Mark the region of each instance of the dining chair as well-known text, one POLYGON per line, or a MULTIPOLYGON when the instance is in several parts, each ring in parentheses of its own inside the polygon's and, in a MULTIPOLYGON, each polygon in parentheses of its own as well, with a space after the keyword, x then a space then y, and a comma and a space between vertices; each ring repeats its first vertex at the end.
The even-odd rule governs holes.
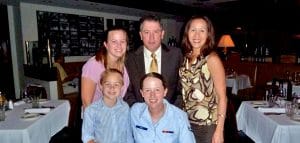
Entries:
MULTIPOLYGON (((73 127, 77 125, 76 124, 77 117, 79 113, 80 107, 81 107, 79 103, 80 101, 80 91, 73 92, 66 94, 64 92, 63 87, 63 83, 60 76, 58 69, 57 71, 57 85, 58 95, 58 99, 62 99, 69 100, 71 107, 69 121, 69 126, 73 127)), ((78 89, 80 89, 79 87, 78 89)))
POLYGON ((27 92, 22 94, 26 94, 26 95, 31 97, 34 96, 39 96, 39 98, 43 99, 47 99, 47 93, 45 87, 42 87, 44 86, 38 84, 34 84, 28 83, 24 90, 24 92, 27 92))
POLYGON ((273 93, 274 94, 280 97, 283 97, 290 101, 292 100, 292 83, 290 79, 282 78, 273 78, 272 81, 272 87, 271 85, 273 93), (284 84, 288 84, 287 85, 286 91, 284 88, 284 84))

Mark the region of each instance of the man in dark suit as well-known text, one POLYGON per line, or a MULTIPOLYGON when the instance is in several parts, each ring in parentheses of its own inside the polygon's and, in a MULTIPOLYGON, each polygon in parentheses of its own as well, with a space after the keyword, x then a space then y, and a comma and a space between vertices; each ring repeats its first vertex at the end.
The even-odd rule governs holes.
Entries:
POLYGON ((142 17, 140 21, 140 32, 139 32, 143 45, 141 46, 135 51, 130 52, 127 56, 125 64, 129 75, 130 80, 130 84, 124 99, 130 106, 136 102, 144 102, 143 98, 140 92, 140 80, 143 75, 147 73, 152 72, 150 66, 151 68, 153 57, 150 55, 155 54, 156 66, 156 72, 157 72, 163 75, 167 82, 168 92, 166 98, 169 102, 178 106, 181 104, 181 98, 183 98, 178 96, 181 95, 178 71, 182 61, 182 54, 180 48, 174 48, 166 47, 162 42, 163 37, 164 33, 163 27, 159 17, 152 15, 147 15, 149 16, 142 17))

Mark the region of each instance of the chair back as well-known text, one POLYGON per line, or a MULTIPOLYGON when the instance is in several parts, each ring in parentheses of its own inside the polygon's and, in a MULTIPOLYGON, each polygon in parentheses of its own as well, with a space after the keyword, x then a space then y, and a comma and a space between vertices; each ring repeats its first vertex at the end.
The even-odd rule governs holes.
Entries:
POLYGON ((47 93, 45 87, 41 86, 43 85, 35 84, 28 84, 25 89, 26 95, 32 98, 34 96, 36 96, 42 99, 47 99, 47 93))
POLYGON ((277 78, 273 78, 272 81, 272 88, 273 94, 274 94, 280 97, 283 97, 290 101, 292 100, 292 84, 291 80, 287 79, 277 78), (286 85, 286 89, 285 87, 284 85, 286 85))

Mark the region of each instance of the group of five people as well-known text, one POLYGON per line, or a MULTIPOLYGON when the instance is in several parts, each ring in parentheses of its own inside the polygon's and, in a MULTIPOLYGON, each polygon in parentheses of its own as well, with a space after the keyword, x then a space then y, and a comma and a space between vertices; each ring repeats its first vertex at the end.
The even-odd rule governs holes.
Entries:
POLYGON ((104 41, 104 47, 85 63, 82 70, 81 83, 81 92, 84 115, 82 129, 82 138, 84 142, 119 143, 143 142, 190 143, 206 143, 219 143, 224 142, 223 134, 227 103, 225 77, 224 69, 220 59, 214 50, 214 29, 210 20, 205 16, 194 16, 187 23, 184 30, 182 41, 183 52, 178 48, 170 48, 161 43, 165 32, 159 17, 153 15, 149 15, 141 18, 140 23, 140 35, 143 45, 136 50, 128 53, 125 58, 128 40, 127 33, 123 28, 115 27, 108 29, 104 41), (152 53, 154 53, 157 66, 157 72, 151 72, 150 68, 153 60, 152 53))

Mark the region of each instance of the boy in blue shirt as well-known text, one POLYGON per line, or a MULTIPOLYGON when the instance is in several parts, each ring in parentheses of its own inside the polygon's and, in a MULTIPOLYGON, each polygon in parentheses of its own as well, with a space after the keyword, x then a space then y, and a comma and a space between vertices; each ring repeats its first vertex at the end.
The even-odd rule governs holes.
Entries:
POLYGON ((129 105, 125 102, 124 102, 120 95, 123 84, 123 77, 121 72, 115 69, 108 69, 102 73, 100 83, 100 88, 103 93, 103 95, 100 100, 97 101, 85 109, 84 114, 82 130, 82 139, 84 143, 133 143, 131 128, 130 127, 129 105))

